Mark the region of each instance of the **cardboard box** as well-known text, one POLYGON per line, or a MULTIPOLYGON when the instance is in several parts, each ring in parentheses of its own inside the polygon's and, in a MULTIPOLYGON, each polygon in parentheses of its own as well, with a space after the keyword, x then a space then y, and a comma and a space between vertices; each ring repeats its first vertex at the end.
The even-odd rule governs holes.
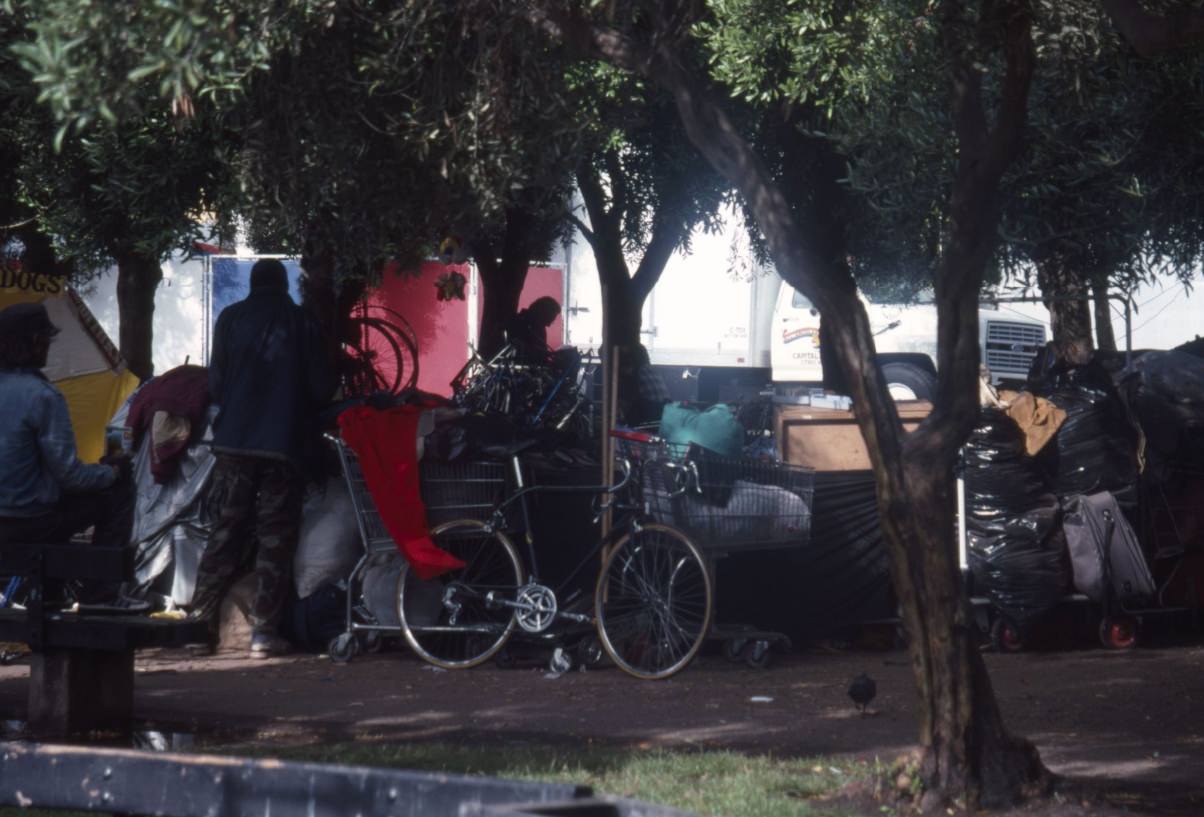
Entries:
MULTIPOLYGON (((778 406, 775 411, 775 425, 780 455, 785 463, 802 465, 821 471, 851 471, 866 470, 871 467, 864 441, 852 411, 830 409, 807 406, 778 406)), ((896 404, 906 432, 913 430, 931 413, 932 405, 927 401, 901 401, 896 404)))

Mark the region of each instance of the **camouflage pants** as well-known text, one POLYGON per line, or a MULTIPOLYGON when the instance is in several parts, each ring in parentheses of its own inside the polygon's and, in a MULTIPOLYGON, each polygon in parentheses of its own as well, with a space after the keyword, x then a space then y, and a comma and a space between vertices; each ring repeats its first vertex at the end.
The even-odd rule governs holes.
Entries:
POLYGON ((197 583, 192 602, 193 616, 214 620, 224 596, 254 553, 255 593, 248 618, 255 633, 276 633, 280 623, 298 541, 303 487, 298 469, 289 463, 266 458, 217 453, 207 500, 220 510, 198 569, 197 583))

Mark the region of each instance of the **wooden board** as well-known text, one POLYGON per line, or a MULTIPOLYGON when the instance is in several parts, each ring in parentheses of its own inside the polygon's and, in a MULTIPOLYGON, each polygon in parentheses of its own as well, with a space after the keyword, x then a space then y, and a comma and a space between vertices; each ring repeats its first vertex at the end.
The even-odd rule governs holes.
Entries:
MULTIPOLYGON (((775 412, 775 425, 780 455, 784 462, 810 467, 818 471, 857 471, 870 469, 869 457, 859 428, 852 411, 801 406, 778 406, 775 412)), ((900 401, 897 406, 906 431, 914 430, 933 409, 929 401, 900 401)))

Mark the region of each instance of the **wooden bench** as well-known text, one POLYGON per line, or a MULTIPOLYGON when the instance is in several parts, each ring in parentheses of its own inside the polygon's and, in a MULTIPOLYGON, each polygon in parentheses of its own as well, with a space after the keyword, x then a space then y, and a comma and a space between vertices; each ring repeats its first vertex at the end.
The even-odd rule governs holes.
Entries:
POLYGON ((132 721, 134 652, 144 648, 178 646, 207 640, 208 626, 199 622, 154 620, 143 616, 66 612, 44 604, 47 588, 71 580, 117 584, 129 575, 132 555, 126 548, 119 551, 85 544, 38 545, 0 544, 0 575, 25 577, 27 602, 24 610, 0 609, 0 641, 27 643, 32 650, 27 722, 33 733, 58 735, 97 730, 128 731, 132 721))

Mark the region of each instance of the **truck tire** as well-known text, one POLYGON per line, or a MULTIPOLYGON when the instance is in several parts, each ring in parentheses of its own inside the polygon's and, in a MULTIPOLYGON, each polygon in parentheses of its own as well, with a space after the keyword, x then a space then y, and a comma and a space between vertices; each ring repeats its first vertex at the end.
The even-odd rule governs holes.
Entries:
POLYGON ((882 371, 894 400, 931 400, 936 395, 937 379, 934 373, 918 365, 912 363, 896 361, 885 363, 882 367, 882 371))

